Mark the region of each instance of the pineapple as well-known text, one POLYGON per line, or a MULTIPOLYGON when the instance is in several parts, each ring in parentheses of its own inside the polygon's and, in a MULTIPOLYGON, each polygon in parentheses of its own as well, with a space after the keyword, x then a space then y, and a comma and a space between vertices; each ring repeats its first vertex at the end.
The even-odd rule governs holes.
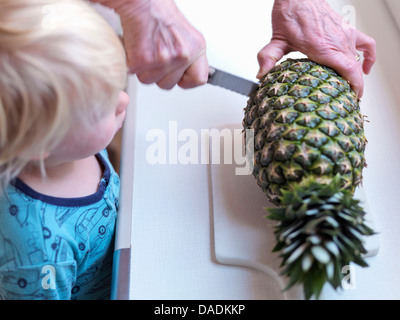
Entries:
POLYGON ((306 59, 288 59, 273 69, 261 80, 259 89, 252 95, 248 101, 243 122, 244 129, 254 129, 254 167, 253 172, 258 184, 270 200, 276 207, 268 209, 269 213, 268 218, 276 222, 275 227, 276 244, 273 251, 279 252, 282 262, 283 274, 289 277, 288 288, 296 284, 303 285, 305 298, 318 298, 325 283, 330 283, 335 289, 340 288, 343 275, 342 268, 350 263, 367 266, 362 256, 366 251, 363 245, 363 237, 375 233, 364 222, 365 213, 358 200, 353 199, 354 189, 362 183, 362 171, 366 164, 364 153, 367 141, 364 134, 364 117, 360 112, 358 100, 347 81, 331 69, 306 59))

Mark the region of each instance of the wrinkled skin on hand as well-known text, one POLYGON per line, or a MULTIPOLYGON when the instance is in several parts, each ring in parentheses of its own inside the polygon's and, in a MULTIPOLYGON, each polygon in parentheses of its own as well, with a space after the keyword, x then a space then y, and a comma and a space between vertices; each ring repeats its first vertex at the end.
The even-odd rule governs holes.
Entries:
POLYGON ((120 16, 124 34, 124 43, 127 54, 129 72, 136 75, 141 82, 147 84, 156 83, 160 88, 171 89, 177 84, 183 88, 190 88, 205 84, 208 78, 208 62, 206 56, 206 44, 203 35, 191 25, 179 10, 173 0, 96 0, 99 2, 114 9, 120 16))
MULTIPOLYGON (((203 35, 193 27, 182 14, 176 6, 173 0, 91 0, 115 9, 120 16, 124 32, 124 39, 130 72, 135 73, 140 81, 147 84, 154 83, 164 89, 170 89, 177 84, 183 88, 192 88, 206 83, 208 76, 208 64, 206 56, 206 45, 203 35)), ((376 43, 372 38, 357 30, 349 24, 323 0, 275 0, 272 16, 273 35, 270 43, 265 46, 258 54, 260 69, 257 77, 261 78, 285 55, 293 51, 300 51, 313 61, 333 68, 348 80, 360 99, 363 94, 364 86, 363 73, 368 74, 376 60, 376 43), (357 51, 363 52, 364 58, 362 63, 356 60, 357 51)))
POLYGON ((260 68, 257 78, 261 78, 285 55, 293 51, 300 51, 316 62, 331 67, 341 74, 349 82, 360 99, 363 94, 364 82, 362 73, 368 74, 376 60, 376 45, 374 40, 351 26, 323 0, 275 0, 272 16, 273 35, 270 43, 259 52, 258 57, 260 68), (362 63, 356 60, 357 50, 362 51, 365 59, 362 63))

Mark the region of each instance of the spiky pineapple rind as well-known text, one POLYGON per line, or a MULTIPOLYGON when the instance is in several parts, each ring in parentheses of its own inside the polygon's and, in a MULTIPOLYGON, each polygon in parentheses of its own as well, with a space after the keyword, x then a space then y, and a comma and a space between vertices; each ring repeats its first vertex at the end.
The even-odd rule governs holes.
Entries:
POLYGON ((281 188, 288 188, 290 184, 299 182, 306 177, 317 177, 329 180, 338 173, 341 175, 341 187, 353 192, 362 181, 362 170, 366 165, 364 154, 367 141, 363 131, 364 118, 360 112, 358 100, 347 81, 330 68, 306 59, 289 59, 274 67, 260 82, 260 87, 248 101, 243 122, 244 129, 254 129, 254 141, 255 157, 253 174, 262 189, 273 204, 279 204, 279 197, 281 188))
POLYGON ((248 101, 243 122, 244 129, 253 130, 251 143, 254 147, 254 167, 253 174, 270 201, 280 207, 270 210, 269 218, 278 222, 275 231, 277 242, 274 250, 281 252, 283 273, 289 277, 289 287, 297 283, 303 284, 306 297, 318 297, 325 283, 329 282, 335 289, 341 286, 341 269, 352 262, 366 267, 362 254, 366 252, 363 243, 363 237, 374 233, 364 222, 365 213, 358 202, 352 196, 356 187, 362 183, 362 171, 366 164, 364 153, 367 141, 364 134, 364 116, 360 113, 359 101, 347 81, 330 68, 318 64, 307 59, 288 59, 271 70, 260 82, 260 88, 252 95, 248 101))

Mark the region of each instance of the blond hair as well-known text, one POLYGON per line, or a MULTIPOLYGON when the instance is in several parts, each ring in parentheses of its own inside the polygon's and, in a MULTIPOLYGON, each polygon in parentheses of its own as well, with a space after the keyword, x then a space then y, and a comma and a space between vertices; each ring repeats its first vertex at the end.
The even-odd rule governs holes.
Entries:
POLYGON ((109 112, 116 105, 119 92, 126 86, 127 70, 125 52, 120 40, 108 23, 93 9, 87 4, 80 0, 1 0, 0 5, 0 182, 2 187, 17 176, 33 157, 39 157, 59 144, 73 124, 78 121, 96 118, 109 112))

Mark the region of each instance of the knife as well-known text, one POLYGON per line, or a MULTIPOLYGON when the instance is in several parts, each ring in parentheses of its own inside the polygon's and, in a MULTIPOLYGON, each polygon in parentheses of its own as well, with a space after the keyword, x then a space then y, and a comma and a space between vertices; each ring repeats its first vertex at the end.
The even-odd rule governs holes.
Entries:
POLYGON ((259 84, 254 82, 234 75, 218 69, 210 66, 209 69, 209 75, 207 83, 219 86, 232 91, 239 93, 248 97, 259 88, 259 84))

